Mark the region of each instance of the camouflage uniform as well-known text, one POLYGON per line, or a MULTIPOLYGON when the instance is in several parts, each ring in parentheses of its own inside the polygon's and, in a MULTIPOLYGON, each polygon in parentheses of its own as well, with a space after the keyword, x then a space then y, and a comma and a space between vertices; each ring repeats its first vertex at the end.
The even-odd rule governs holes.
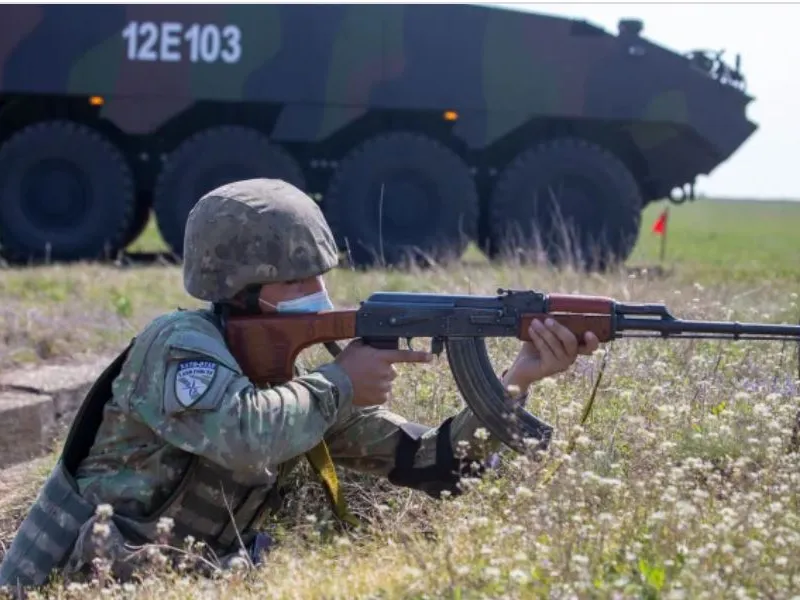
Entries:
POLYGON ((156 540, 158 518, 171 516, 178 539, 190 536, 203 541, 218 555, 232 555, 242 546, 251 550, 260 520, 276 506, 278 476, 284 477, 301 456, 324 442, 337 465, 386 477, 392 482, 438 495, 444 488, 456 494, 457 475, 453 450, 461 439, 472 442, 480 423, 467 408, 434 429, 414 424, 380 406, 361 408, 352 406, 353 388, 345 372, 333 361, 281 385, 258 389, 245 375, 225 343, 224 326, 218 307, 242 290, 257 290, 260 284, 309 277, 329 271, 338 261, 333 237, 316 204, 296 188, 277 180, 240 181, 214 190, 202 198, 188 216, 183 280, 189 294, 212 303, 210 310, 179 310, 153 320, 101 377, 76 418, 60 460, 15 539, 0 571, 0 583, 39 584, 52 568, 71 574, 86 570, 95 550, 92 537, 96 505, 111 504, 114 513, 108 534, 117 576, 128 577, 135 562, 120 541, 139 544, 156 540))

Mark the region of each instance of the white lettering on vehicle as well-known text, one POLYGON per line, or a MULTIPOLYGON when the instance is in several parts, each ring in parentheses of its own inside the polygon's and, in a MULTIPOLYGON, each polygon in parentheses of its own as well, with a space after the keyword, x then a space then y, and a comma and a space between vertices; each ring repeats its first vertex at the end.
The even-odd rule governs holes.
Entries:
POLYGON ((177 22, 168 22, 156 23, 149 21, 131 21, 122 31, 122 36, 126 43, 126 55, 129 60, 151 62, 179 62, 187 58, 191 62, 215 63, 221 60, 226 63, 231 64, 239 61, 242 53, 241 38, 241 30, 237 25, 229 24, 222 27, 212 24, 202 25, 195 23, 185 28, 184 24, 177 22))

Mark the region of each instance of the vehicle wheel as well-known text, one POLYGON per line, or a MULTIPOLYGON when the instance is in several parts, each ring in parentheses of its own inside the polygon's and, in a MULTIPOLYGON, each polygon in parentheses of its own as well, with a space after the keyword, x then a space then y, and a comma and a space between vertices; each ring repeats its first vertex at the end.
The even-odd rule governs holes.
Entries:
POLYGON ((282 179, 301 188, 305 185, 301 168, 291 156, 280 148, 273 145, 257 131, 235 126, 225 126, 204 131, 194 135, 185 141, 169 155, 159 176, 154 191, 153 208, 162 237, 176 255, 182 256, 185 226, 189 211, 203 195, 215 188, 229 182, 260 177, 282 179))
POLYGON ((340 246, 347 251, 354 266, 396 265, 409 260, 423 265, 461 256, 470 240, 475 237, 478 217, 478 198, 473 180, 467 167, 457 155, 438 142, 416 133, 400 132, 379 136, 364 143, 353 151, 341 162, 324 198, 323 208, 340 246))
POLYGON ((496 184, 489 208, 489 254, 493 257, 511 254, 526 254, 537 249, 542 250, 547 261, 555 265, 570 261, 583 268, 603 269, 627 259, 637 240, 640 224, 642 200, 637 182, 623 163, 609 152, 583 140, 566 138, 543 143, 521 154, 502 173, 496 184))
POLYGON ((122 247, 134 213, 135 195, 131 171, 121 152, 96 131, 83 125, 68 121, 51 121, 31 125, 12 136, 0 149, 0 242, 3 256, 11 263, 40 262, 44 260, 59 262, 101 259, 117 253, 122 247))

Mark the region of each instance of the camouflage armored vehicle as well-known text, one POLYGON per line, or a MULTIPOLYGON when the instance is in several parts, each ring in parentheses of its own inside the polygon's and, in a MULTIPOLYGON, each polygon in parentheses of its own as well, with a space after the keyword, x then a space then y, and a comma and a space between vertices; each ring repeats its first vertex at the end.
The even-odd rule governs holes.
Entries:
POLYGON ((93 259, 117 252, 139 237, 152 211, 167 244, 180 257, 186 213, 203 192, 228 180, 261 176, 287 179, 318 197, 341 245, 356 263, 367 264, 377 258, 393 264, 411 252, 435 257, 460 254, 471 239, 492 256, 539 240, 556 259, 564 224, 587 254, 598 241, 611 258, 625 260, 637 238, 642 207, 677 190, 690 190, 695 179, 725 161, 757 128, 745 115, 749 101, 739 71, 706 54, 680 55, 642 37, 641 21, 623 20, 612 34, 587 22, 499 8, 467 5, 7 5, 0 8, 0 244, 9 261, 93 259))

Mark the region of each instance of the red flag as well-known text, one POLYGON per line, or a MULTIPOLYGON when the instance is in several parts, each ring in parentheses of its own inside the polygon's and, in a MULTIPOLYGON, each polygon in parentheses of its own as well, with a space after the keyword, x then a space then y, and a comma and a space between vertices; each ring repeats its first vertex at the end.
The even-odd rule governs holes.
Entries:
POLYGON ((654 223, 652 227, 652 232, 658 235, 664 235, 666 231, 667 222, 668 218, 668 209, 665 209, 654 223))

